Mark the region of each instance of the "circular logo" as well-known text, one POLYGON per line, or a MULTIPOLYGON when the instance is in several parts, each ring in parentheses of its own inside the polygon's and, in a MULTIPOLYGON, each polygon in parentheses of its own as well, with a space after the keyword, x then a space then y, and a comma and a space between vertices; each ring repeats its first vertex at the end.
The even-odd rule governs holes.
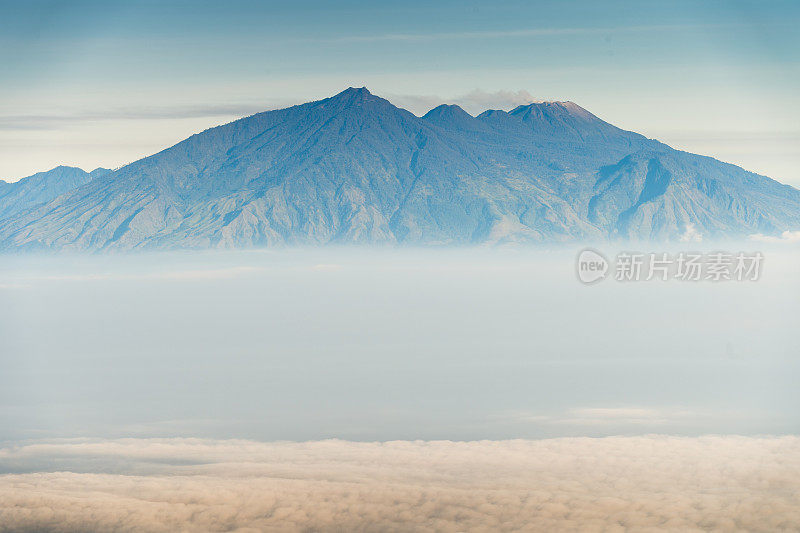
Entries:
POLYGON ((576 266, 578 279, 585 284, 592 284, 605 279, 609 269, 609 264, 606 258, 602 254, 595 250, 587 248, 578 253, 576 266))

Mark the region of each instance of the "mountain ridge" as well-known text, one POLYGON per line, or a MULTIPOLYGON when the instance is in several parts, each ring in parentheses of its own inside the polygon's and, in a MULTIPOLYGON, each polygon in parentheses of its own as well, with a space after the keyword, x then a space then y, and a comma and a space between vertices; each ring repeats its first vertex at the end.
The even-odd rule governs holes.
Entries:
POLYGON ((229 248, 346 243, 423 245, 561 242, 624 238, 675 240, 691 225, 708 237, 728 237, 800 228, 800 191, 714 159, 675 150, 659 142, 609 124, 573 102, 545 102, 519 106, 509 112, 488 110, 474 117, 456 105, 441 105, 418 117, 363 88, 349 88, 331 97, 283 109, 256 114, 197 133, 169 148, 81 184, 53 198, 0 219, 0 250, 45 249, 97 250, 171 248, 229 248))

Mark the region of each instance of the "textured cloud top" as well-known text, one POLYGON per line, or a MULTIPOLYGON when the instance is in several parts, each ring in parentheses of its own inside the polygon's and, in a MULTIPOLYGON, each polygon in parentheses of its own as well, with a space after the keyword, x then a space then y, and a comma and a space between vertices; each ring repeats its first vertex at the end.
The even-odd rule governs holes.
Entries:
POLYGON ((42 442, 0 450, 0 531, 251 531, 296 530, 388 531, 395 530, 480 531, 517 530, 726 530, 771 531, 800 529, 800 437, 765 438, 725 437, 686 438, 646 436, 594 439, 580 438, 533 441, 423 442, 356 443, 335 440, 303 443, 270 443, 176 439, 77 440, 42 442))

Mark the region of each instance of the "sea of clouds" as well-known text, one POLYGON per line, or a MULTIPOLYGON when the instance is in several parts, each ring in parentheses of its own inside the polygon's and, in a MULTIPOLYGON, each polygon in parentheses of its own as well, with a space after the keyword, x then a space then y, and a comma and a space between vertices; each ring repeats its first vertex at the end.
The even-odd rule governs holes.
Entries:
POLYGON ((800 531, 800 437, 762 437, 800 434, 796 321, 798 306, 797 251, 786 238, 780 244, 749 241, 724 249, 765 252, 763 277, 751 283, 604 282, 584 287, 575 275, 576 250, 404 252, 343 253, 338 251, 106 257, 0 257, 0 532, 221 531, 800 531))
POLYGON ((32 442, 0 448, 0 531, 74 532, 139 531, 548 531, 795 531, 800 529, 800 437, 675 437, 651 435, 636 437, 577 438, 466 442, 438 441, 351 442, 338 440, 266 443, 240 440, 167 439, 61 440, 32 442))

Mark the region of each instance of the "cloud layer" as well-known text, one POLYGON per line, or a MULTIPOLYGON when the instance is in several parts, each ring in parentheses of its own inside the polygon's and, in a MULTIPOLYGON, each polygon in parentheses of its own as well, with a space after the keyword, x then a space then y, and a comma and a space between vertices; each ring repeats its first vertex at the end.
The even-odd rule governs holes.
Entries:
POLYGON ((422 442, 357 443, 334 440, 302 443, 270 443, 176 439, 77 440, 37 443, 0 450, 0 467, 7 473, 0 476, 0 531, 275 531, 294 530, 337 531, 528 531, 719 530, 775 531, 800 529, 800 437, 767 438, 725 437, 686 438, 646 436, 595 439, 581 438, 534 441, 422 442))

